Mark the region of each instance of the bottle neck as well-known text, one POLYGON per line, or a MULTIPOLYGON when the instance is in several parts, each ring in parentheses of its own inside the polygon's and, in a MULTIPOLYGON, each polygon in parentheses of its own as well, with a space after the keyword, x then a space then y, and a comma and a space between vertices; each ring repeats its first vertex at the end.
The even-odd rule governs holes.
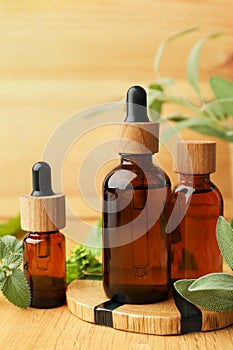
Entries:
POLYGON ((150 166, 153 164, 152 159, 152 154, 120 154, 121 158, 121 164, 126 165, 134 165, 139 167, 142 168, 150 166))
POLYGON ((27 231, 31 234, 29 235, 34 235, 49 234, 54 234, 59 233, 59 232, 58 228, 57 230, 51 231, 46 231, 48 232, 42 231, 44 232, 40 231, 27 231))
POLYGON ((192 187, 195 188, 199 188, 208 187, 211 182, 210 179, 210 174, 179 174, 180 182, 181 183, 187 186, 187 185, 192 187))

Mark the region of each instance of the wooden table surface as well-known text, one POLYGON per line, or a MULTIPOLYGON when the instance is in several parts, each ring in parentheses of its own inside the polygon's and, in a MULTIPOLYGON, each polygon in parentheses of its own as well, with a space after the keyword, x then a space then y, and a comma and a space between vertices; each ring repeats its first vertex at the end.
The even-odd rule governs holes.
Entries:
POLYGON ((44 310, 34 309, 20 310, 16 309, 6 302, 0 296, 1 318, 0 322, 1 328, 1 338, 0 342, 1 348, 5 350, 12 349, 39 349, 54 349, 58 350, 69 349, 115 349, 128 349, 132 350, 151 349, 207 349, 220 350, 231 349, 233 346, 233 329, 232 327, 212 332, 197 333, 175 336, 159 336, 140 334, 120 331, 109 328, 94 325, 80 320, 70 313, 66 305, 56 309, 44 310))
MULTIPOLYGON (((206 83, 210 74, 233 79, 233 27, 232 22, 233 4, 231 0, 83 0, 39 0, 29 1, 11 0, 0 0, 0 121, 0 220, 3 221, 17 214, 19 210, 18 194, 30 192, 31 183, 31 165, 41 159, 43 151, 55 129, 69 117, 84 108, 121 99, 131 84, 141 84, 146 87, 155 79, 153 68, 153 58, 159 43, 173 32, 191 27, 200 27, 199 31, 176 41, 166 50, 161 68, 165 76, 174 76, 184 93, 192 94, 190 89, 184 81, 185 73, 185 60, 190 47, 203 36, 215 32, 225 32, 221 38, 208 42, 201 55, 200 75, 204 92, 208 97, 210 93, 206 83)), ((156 336, 128 333, 86 323, 79 320, 69 312, 67 306, 49 310, 40 310, 34 309, 20 310, 11 305, 0 294, 0 349, 6 350, 11 349, 124 349, 136 350, 163 349, 230 349, 233 345, 233 327, 214 332, 189 334, 180 336, 156 336)), ((90 209, 82 200, 77 188, 76 172, 82 157, 96 143, 108 137, 103 131, 95 135, 91 135, 72 148, 65 161, 63 172, 63 186, 74 211, 78 211, 82 218, 91 224, 100 216, 100 212, 90 209)), ((232 165, 232 150, 223 142, 217 139, 218 153, 218 168, 214 179, 223 192, 227 219, 233 216, 233 206, 232 171, 230 167, 230 159, 232 165)), ((166 156, 161 149, 160 161, 174 182, 176 180, 166 156)), ((200 137, 200 135, 184 131, 183 137, 200 137)), ((68 250, 75 244, 68 239, 68 250)), ((99 177, 99 188, 102 180, 102 172, 99 177)))

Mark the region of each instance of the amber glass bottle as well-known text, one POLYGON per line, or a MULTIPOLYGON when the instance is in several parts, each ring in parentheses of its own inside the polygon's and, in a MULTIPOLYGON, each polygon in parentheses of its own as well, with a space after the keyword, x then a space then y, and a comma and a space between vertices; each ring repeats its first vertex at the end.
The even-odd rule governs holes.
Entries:
POLYGON ((65 236, 57 229, 65 226, 64 201, 64 194, 55 195, 51 188, 51 181, 50 168, 46 162, 39 162, 34 165, 33 170, 33 191, 31 195, 27 195, 21 196, 21 225, 23 229, 29 231, 24 240, 24 272, 30 286, 31 292, 31 306, 38 308, 50 308, 62 305, 66 299, 66 265, 65 242, 65 236))
POLYGON ((126 143, 120 144, 121 164, 106 177, 103 187, 104 198, 103 223, 103 254, 104 276, 103 284, 106 295, 119 302, 128 303, 151 303, 167 298, 170 286, 170 276, 169 249, 167 236, 165 231, 171 198, 171 187, 169 178, 162 169, 152 163, 152 154, 158 151, 158 124, 149 122, 146 112, 146 93, 141 87, 133 87, 128 91, 127 100, 128 113, 120 135, 127 139, 126 143), (150 127, 153 137, 149 140, 149 129, 150 127))
POLYGON ((49 308, 62 305, 65 301, 66 280, 65 278, 66 274, 65 267, 65 236, 57 230, 55 231, 43 233, 44 232, 34 232, 28 233, 24 239, 24 272, 30 286, 32 299, 31 300, 31 306, 39 308, 49 308))
POLYGON ((174 209, 178 225, 172 233, 172 254, 171 275, 173 281, 184 278, 189 278, 194 279, 209 273, 218 272, 222 272, 222 257, 217 244, 216 235, 216 225, 218 217, 223 214, 223 200, 220 192, 216 186, 210 181, 210 173, 215 172, 216 146, 214 142, 200 141, 193 141, 177 142, 174 156, 180 178, 178 185, 174 189, 173 195, 174 209))

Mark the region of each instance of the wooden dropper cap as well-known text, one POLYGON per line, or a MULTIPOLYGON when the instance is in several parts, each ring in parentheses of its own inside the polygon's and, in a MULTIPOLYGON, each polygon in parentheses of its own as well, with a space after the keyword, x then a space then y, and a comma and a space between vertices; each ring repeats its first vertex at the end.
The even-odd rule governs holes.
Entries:
POLYGON ((174 167, 176 172, 186 174, 209 174, 215 172, 216 168, 216 142, 212 141, 190 140, 185 140, 183 141, 177 141, 174 146, 174 151, 173 155, 174 159, 174 167))
POLYGON ((32 167, 33 186, 33 190, 31 194, 20 195, 20 204, 21 226, 23 230, 31 232, 48 232, 55 231, 64 227, 66 223, 65 212, 65 198, 64 194, 54 194, 51 185, 51 170, 49 165, 44 162, 38 162, 32 167))
POLYGON ((147 115, 147 100, 146 91, 142 87, 138 86, 133 86, 128 90, 127 95, 127 114, 123 124, 121 122, 119 134, 120 142, 118 150, 120 154, 153 154, 158 152, 159 146, 159 123, 154 122, 150 122, 150 121, 147 115))

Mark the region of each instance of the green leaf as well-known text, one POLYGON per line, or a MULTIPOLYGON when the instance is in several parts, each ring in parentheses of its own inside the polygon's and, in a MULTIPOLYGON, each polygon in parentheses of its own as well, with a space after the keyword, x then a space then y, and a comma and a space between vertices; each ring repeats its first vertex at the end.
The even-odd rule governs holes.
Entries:
POLYGON ((230 118, 229 115, 233 115, 233 97, 227 97, 225 98, 218 98, 205 104, 202 109, 203 112, 208 113, 216 119, 224 120, 226 124, 227 118, 230 118))
POLYGON ((75 279, 78 278, 82 277, 84 274, 83 272, 76 263, 71 264, 67 262, 66 267, 66 280, 67 284, 68 284, 75 279))
POLYGON ((212 273, 201 277, 194 281, 189 288, 189 291, 212 290, 229 290, 233 291, 233 275, 228 273, 212 273))
POLYGON ((27 281, 23 273, 20 269, 15 269, 7 278, 7 279, 2 289, 2 291, 5 297, 12 303, 16 306, 23 308, 26 308, 30 306, 30 289, 28 285, 27 281))
POLYGON ((98 272, 99 273, 102 268, 102 264, 98 262, 95 266, 90 266, 86 268, 86 272, 89 273, 94 273, 98 272))
POLYGON ((225 217, 220 216, 218 219, 216 229, 216 235, 218 244, 221 252, 226 262, 233 271, 233 248, 232 250, 233 244, 233 230, 230 225, 224 218, 225 217))
POLYGON ((224 140, 228 142, 233 142, 233 135, 227 133, 227 131, 225 131, 218 129, 215 127, 211 125, 200 125, 202 126, 194 125, 190 125, 189 128, 201 134, 208 135, 212 136, 217 137, 224 140))
POLYGON ((21 236, 25 233, 24 232, 21 228, 20 221, 20 217, 19 215, 16 217, 11 219, 5 223, 0 225, 0 237, 4 236, 5 235, 10 235, 21 236))
POLYGON ((158 90, 163 91, 166 86, 172 85, 174 84, 174 80, 169 77, 166 78, 158 79, 153 83, 152 82, 149 86, 149 90, 158 90))
POLYGON ((167 129, 165 133, 161 135, 160 140, 161 138, 162 143, 164 143, 170 138, 174 135, 177 134, 177 131, 180 131, 186 128, 192 128, 195 126, 204 127, 202 126, 208 125, 209 122, 208 119, 201 118, 195 117, 190 117, 178 122, 177 122, 174 128, 171 128, 167 129))
POLYGON ((231 220, 230 226, 231 224, 232 230, 233 228, 233 217, 231 220))
POLYGON ((2 263, 3 265, 8 267, 9 270, 12 270, 18 267, 22 262, 23 258, 23 254, 21 253, 17 253, 11 254, 11 253, 9 254, 3 258, 2 263))
POLYGON ((1 291, 6 281, 7 277, 5 272, 3 271, 1 271, 0 274, 0 289, 1 291))
POLYGON ((178 122, 182 121, 187 120, 191 117, 187 116, 185 116, 181 114, 178 114, 174 115, 170 115, 166 116, 166 119, 170 121, 178 122))
POLYGON ((178 38, 186 35, 198 29, 197 27, 192 27, 194 28, 189 28, 189 29, 176 32, 170 36, 160 44, 157 50, 156 55, 154 61, 154 68, 156 75, 159 80, 160 76, 160 65, 162 56, 165 49, 168 44, 174 40, 178 38))
MULTIPOLYGON (((217 98, 216 102, 218 99, 222 99, 233 98, 233 82, 229 80, 219 77, 218 77, 212 76, 214 77, 210 77, 209 81, 212 89, 217 98)), ((230 99, 229 102, 224 103, 221 103, 220 107, 222 111, 222 113, 227 114, 233 116, 233 103, 230 99)))
POLYGON ((16 237, 8 235, 1 237, 1 241, 5 243, 8 249, 11 253, 23 253, 23 242, 18 240, 17 239, 16 237))
POLYGON ((149 107, 150 113, 150 117, 151 115, 152 120, 157 120, 161 117, 160 116, 162 109, 163 102, 159 101, 155 98, 150 104, 149 107))
POLYGON ((181 280, 174 282, 174 286, 177 291, 183 298, 187 300, 191 303, 195 305, 200 306, 213 311, 219 311, 217 312, 228 311, 233 310, 233 291, 227 290, 218 290, 220 289, 213 290, 189 291, 190 287, 195 280, 191 279, 192 280, 181 280))
POLYGON ((92 250, 82 245, 78 245, 75 249, 72 250, 72 256, 67 260, 66 265, 66 273, 67 283, 69 283, 73 280, 81 277, 86 273, 90 273, 94 272, 100 274, 102 273, 102 265, 96 257, 92 250))
POLYGON ((1 238, 0 241, 0 262, 9 252, 9 250, 7 246, 2 240, 1 238))
POLYGON ((1 282, 4 278, 5 280, 6 274, 6 273, 2 271, 0 271, 0 280, 1 282))
POLYGON ((88 235, 86 240, 85 245, 86 246, 90 247, 92 253, 97 256, 100 255, 101 255, 102 247, 102 221, 100 218, 92 227, 88 235))
POLYGON ((0 271, 0 289, 1 291, 5 283, 7 278, 6 273, 5 271, 0 271))
POLYGON ((193 87, 196 92, 201 99, 203 99, 202 98, 198 82, 199 61, 201 49, 207 40, 212 39, 219 37, 223 33, 215 33, 207 36, 198 41, 192 48, 188 58, 187 65, 187 78, 189 82, 193 87))

